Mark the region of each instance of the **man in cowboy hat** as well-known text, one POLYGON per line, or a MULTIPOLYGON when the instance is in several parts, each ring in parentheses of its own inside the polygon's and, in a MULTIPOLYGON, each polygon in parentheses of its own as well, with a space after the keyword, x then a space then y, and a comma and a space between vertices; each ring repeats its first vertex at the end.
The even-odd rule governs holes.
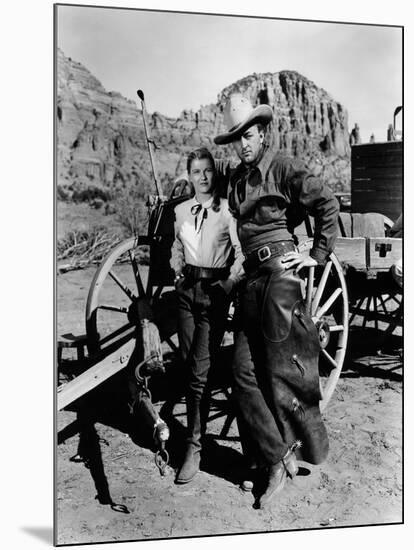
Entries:
POLYGON ((323 264, 334 247, 337 230, 338 202, 330 190, 293 160, 271 150, 265 143, 265 128, 272 118, 272 107, 262 104, 253 109, 248 99, 240 94, 233 94, 228 100, 224 110, 224 123, 229 130, 213 139, 216 144, 232 144, 241 161, 230 177, 228 192, 229 207, 237 221, 238 233, 245 259, 246 281, 240 292, 235 334, 235 350, 233 364, 234 394, 245 429, 249 436, 251 452, 261 471, 265 470, 265 489, 256 503, 256 507, 264 507, 283 487, 287 477, 293 477, 298 471, 296 456, 314 464, 322 462, 328 454, 328 438, 319 410, 320 393, 318 368, 319 342, 317 331, 303 304, 299 272, 302 268, 323 264), (296 251, 293 229, 303 218, 305 211, 315 217, 315 228, 313 245, 309 254, 301 254, 296 251))

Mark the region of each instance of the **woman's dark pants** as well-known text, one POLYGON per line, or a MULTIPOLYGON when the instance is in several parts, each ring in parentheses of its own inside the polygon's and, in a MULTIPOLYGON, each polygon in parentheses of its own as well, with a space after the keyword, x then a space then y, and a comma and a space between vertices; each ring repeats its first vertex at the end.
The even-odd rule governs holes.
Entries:
POLYGON ((192 282, 184 281, 180 282, 177 289, 178 303, 178 334, 181 353, 185 365, 187 377, 187 389, 186 393, 188 436, 187 443, 197 449, 201 449, 201 437, 205 431, 209 405, 209 392, 207 386, 208 376, 211 363, 217 360, 217 356, 224 331, 230 300, 220 285, 211 285, 215 281, 203 280, 192 282))

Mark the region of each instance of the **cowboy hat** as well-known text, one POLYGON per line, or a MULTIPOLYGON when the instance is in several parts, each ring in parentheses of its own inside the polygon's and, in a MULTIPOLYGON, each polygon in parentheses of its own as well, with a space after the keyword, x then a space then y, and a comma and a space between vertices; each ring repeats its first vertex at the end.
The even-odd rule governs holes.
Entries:
POLYGON ((224 123, 228 130, 227 132, 219 135, 214 138, 214 143, 220 145, 229 143, 235 140, 248 128, 259 123, 265 125, 271 121, 273 113, 270 105, 262 104, 254 108, 246 97, 239 93, 233 94, 229 97, 224 110, 224 123))

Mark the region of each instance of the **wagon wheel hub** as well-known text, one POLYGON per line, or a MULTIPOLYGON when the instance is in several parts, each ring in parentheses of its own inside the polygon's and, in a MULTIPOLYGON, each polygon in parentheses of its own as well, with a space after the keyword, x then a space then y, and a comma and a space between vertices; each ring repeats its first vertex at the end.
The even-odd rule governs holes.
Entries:
POLYGON ((321 349, 325 349, 328 346, 330 338, 330 329, 329 325, 326 321, 322 320, 321 320, 316 323, 316 327, 318 332, 319 341, 321 349))
POLYGON ((142 319, 146 318, 152 320, 153 315, 150 304, 149 299, 145 297, 139 298, 134 298, 129 306, 127 315, 130 323, 138 325, 142 319))

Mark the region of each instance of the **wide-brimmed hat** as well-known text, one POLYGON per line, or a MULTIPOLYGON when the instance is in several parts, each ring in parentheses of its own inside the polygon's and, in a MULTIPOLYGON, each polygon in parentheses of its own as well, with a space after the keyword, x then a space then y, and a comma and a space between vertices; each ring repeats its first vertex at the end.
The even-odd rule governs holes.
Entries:
POLYGON ((214 138, 214 142, 219 145, 230 143, 239 137, 246 129, 255 124, 259 124, 267 125, 272 119, 272 110, 269 105, 263 104, 253 108, 248 98, 238 93, 234 93, 228 99, 224 111, 224 123, 228 130, 227 132, 219 135, 214 138))

